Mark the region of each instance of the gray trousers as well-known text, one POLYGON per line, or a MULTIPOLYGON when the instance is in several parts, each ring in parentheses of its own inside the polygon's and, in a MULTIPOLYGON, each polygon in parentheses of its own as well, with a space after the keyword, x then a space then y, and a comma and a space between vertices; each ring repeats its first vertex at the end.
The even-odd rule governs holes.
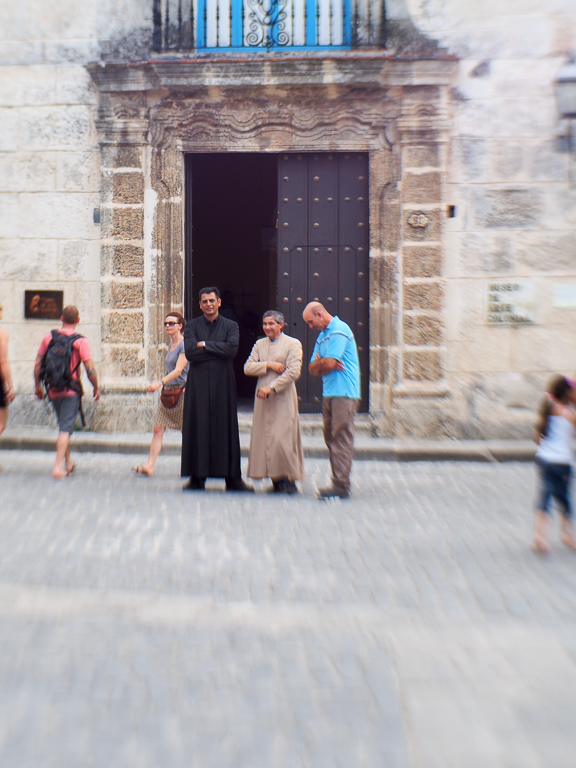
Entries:
POLYGON ((340 491, 350 492, 350 476, 354 446, 354 420, 358 405, 357 400, 343 397, 330 397, 323 399, 322 410, 324 439, 329 451, 333 487, 340 491))

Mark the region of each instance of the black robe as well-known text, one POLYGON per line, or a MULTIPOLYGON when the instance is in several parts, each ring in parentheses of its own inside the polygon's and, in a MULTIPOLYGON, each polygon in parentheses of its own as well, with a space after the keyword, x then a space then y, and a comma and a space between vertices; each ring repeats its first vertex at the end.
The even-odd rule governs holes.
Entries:
POLYGON ((237 353, 239 342, 239 328, 236 322, 220 315, 211 323, 202 316, 188 321, 184 329, 185 354, 190 364, 186 385, 183 424, 181 476, 194 478, 221 477, 236 479, 241 477, 236 385, 233 367, 233 359, 237 353), (206 347, 197 348, 198 341, 206 341, 206 347))

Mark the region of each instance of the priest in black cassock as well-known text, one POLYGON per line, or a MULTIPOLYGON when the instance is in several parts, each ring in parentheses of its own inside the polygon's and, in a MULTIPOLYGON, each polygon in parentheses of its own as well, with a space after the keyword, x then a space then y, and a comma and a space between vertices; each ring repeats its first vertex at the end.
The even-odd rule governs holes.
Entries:
POLYGON ((183 486, 183 490, 204 490, 206 477, 225 478, 227 491, 253 491, 241 478, 239 433, 238 426, 236 385, 233 367, 233 359, 237 353, 239 342, 238 323, 219 315, 221 301, 217 287, 208 287, 200 290, 200 305, 203 315, 187 322, 184 331, 185 354, 190 364, 185 391, 182 446, 181 475, 191 479, 183 486))

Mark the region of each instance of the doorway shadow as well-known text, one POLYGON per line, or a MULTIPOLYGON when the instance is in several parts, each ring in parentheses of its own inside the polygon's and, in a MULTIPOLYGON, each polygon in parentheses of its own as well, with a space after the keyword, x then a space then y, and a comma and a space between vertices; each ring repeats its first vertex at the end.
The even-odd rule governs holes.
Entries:
POLYGON ((219 288, 222 300, 221 314, 239 323, 240 343, 234 365, 239 401, 245 406, 253 401, 256 379, 244 375, 243 366, 256 340, 262 335, 261 318, 264 311, 277 307, 277 157, 273 154, 245 153, 209 153, 186 155, 186 238, 185 309, 187 318, 200 315, 197 292, 203 287, 215 285, 219 288))

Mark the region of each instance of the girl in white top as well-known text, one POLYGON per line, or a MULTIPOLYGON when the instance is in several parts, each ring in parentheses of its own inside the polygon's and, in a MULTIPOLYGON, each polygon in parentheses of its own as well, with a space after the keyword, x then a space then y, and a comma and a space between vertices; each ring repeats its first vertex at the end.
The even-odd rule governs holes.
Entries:
POLYGON ((576 402, 576 388, 572 381, 562 376, 556 376, 550 383, 538 411, 538 417, 533 438, 538 445, 536 460, 539 472, 540 486, 537 504, 533 550, 543 554, 549 553, 548 532, 552 498, 556 499, 561 508, 561 541, 570 548, 576 551, 576 543, 572 530, 572 507, 570 499, 570 484, 574 454, 573 444, 576 433, 576 413, 572 407, 576 402))

